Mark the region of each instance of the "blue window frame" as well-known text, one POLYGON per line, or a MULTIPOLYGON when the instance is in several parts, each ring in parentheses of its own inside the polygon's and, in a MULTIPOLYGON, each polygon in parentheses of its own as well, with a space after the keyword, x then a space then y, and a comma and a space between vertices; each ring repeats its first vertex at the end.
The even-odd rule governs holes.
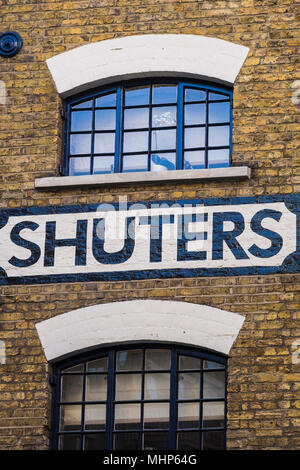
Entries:
POLYGON ((54 411, 54 427, 53 448, 61 450, 211 450, 225 449, 226 427, 226 358, 204 351, 160 344, 152 345, 142 345, 138 344, 90 353, 58 364, 56 368, 56 385, 54 411))
POLYGON ((227 167, 231 165, 232 131, 232 91, 227 88, 222 88, 203 83, 186 82, 177 80, 169 81, 149 80, 145 82, 125 82, 112 87, 102 88, 71 100, 67 104, 66 143, 64 169, 63 173, 69 175, 77 175, 193 169, 227 167))

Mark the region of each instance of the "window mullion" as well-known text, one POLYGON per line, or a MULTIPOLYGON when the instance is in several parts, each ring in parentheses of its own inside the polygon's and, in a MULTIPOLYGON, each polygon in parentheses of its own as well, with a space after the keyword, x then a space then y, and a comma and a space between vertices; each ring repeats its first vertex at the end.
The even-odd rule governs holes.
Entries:
POLYGON ((177 125, 176 148, 176 170, 183 169, 183 140, 184 134, 183 123, 184 125, 183 118, 184 108, 183 104, 184 98, 183 100, 184 87, 182 83, 179 83, 178 86, 177 112, 177 125))
POLYGON ((113 441, 114 419, 114 408, 115 386, 115 354, 114 350, 109 352, 108 359, 108 364, 107 385, 106 420, 106 444, 105 446, 107 450, 113 449, 113 441))
POLYGON ((172 348, 171 363, 170 389, 170 413, 169 436, 169 450, 176 450, 177 420, 177 371, 178 367, 177 360, 177 351, 172 348))
POLYGON ((117 87, 116 106, 116 125, 115 146, 115 150, 114 173, 118 173, 122 171, 122 163, 121 161, 122 157, 123 135, 122 129, 123 117, 123 87, 117 87))

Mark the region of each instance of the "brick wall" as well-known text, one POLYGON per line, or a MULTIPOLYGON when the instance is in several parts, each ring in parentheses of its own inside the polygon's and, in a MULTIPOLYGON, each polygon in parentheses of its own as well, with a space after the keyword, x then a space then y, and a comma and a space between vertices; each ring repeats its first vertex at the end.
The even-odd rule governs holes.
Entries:
MULTIPOLYGON (((300 163, 296 137, 299 108, 295 94, 298 25, 296 11, 297 2, 289 0, 194 1, 156 0, 100 0, 75 2, 2 0, 1 9, 2 22, 1 31, 11 30, 21 33, 24 45, 19 55, 9 59, 0 58, 0 79, 6 85, 6 104, 0 104, 0 209, 20 207, 110 202, 118 202, 119 195, 126 195, 129 201, 139 201, 300 193, 300 163), (234 88, 234 140, 233 165, 250 165, 253 177, 248 181, 148 185, 142 184, 136 187, 82 189, 78 188, 42 192, 34 189, 34 178, 58 175, 61 153, 62 124, 59 111, 61 104, 45 62, 48 57, 90 42, 127 35, 155 33, 189 33, 215 37, 247 46, 251 49, 234 88)), ((300 283, 297 275, 266 275, 235 277, 79 283, 0 287, 0 339, 6 343, 6 364, 0 366, 0 449, 47 449, 50 426, 51 388, 48 381, 50 371, 43 354, 35 326, 36 322, 81 307, 110 301, 147 298, 181 300, 214 306, 246 315, 246 319, 237 341, 232 349, 229 364, 228 409, 228 449, 299 449, 299 365, 292 363, 293 343, 299 339, 300 283)))

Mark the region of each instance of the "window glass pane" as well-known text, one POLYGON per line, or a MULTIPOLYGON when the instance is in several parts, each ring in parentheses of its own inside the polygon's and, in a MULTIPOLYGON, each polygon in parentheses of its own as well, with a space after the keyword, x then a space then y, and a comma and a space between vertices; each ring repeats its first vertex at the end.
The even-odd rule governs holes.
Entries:
POLYGON ((205 129, 206 128, 203 127, 199 128, 186 128, 184 131, 184 144, 185 148, 191 148, 204 147, 205 145, 205 129))
POLYGON ((174 153, 157 153, 151 155, 151 171, 156 171, 175 170, 176 168, 176 154, 174 153))
POLYGON ((205 101, 206 99, 206 92, 202 90, 191 88, 186 88, 185 91, 185 100, 186 102, 205 101))
POLYGON ((219 100, 228 99, 228 95, 221 94, 217 93, 211 93, 210 91, 209 96, 209 100, 219 100))
POLYGON ((209 402, 205 403, 204 401, 203 406, 203 427, 223 427, 224 425, 224 403, 222 402, 209 402))
POLYGON ((75 132, 78 131, 90 131, 92 128, 92 111, 73 111, 71 117, 71 131, 75 132))
POLYGON ((64 373, 79 372, 83 371, 83 363, 80 363, 80 364, 70 367, 66 369, 62 369, 64 370, 62 372, 64 373))
POLYGON ((99 97, 99 98, 96 99, 96 107, 111 107, 116 106, 116 94, 115 92, 113 93, 107 94, 99 97))
POLYGON ((116 370, 129 370, 127 371, 141 370, 142 366, 142 350, 129 350, 125 351, 120 351, 117 353, 116 360, 116 370))
POLYGON ((144 429, 165 429, 169 428, 169 410, 170 406, 169 403, 144 403, 144 429))
POLYGON ((75 158, 70 158, 69 163, 69 175, 75 175, 73 176, 79 175, 83 175, 90 174, 90 167, 91 161, 90 157, 79 157, 75 158))
POLYGON ((127 153, 128 152, 132 152, 147 151, 148 149, 148 132, 146 131, 141 131, 137 132, 124 132, 123 151, 127 153))
POLYGON ((216 126, 214 127, 209 127, 209 137, 208 144, 210 147, 215 146, 225 146, 229 145, 229 126, 216 126))
POLYGON ((140 428, 140 424, 141 408, 140 404, 115 404, 115 430, 132 430, 140 428))
POLYGON ((177 101, 177 86, 175 85, 154 85, 153 88, 152 102, 153 104, 174 103, 177 101))
POLYGON ((211 168, 225 167, 229 166, 229 149, 222 149, 218 150, 209 150, 208 153, 208 167, 211 168))
POLYGON ((198 169, 205 168, 205 152, 203 151, 187 151, 185 152, 184 153, 184 169, 198 169))
POLYGON ((115 133, 101 133, 99 134, 95 134, 94 151, 94 153, 114 153, 115 149, 115 133))
POLYGON ((124 114, 124 129, 149 128, 149 108, 131 108, 129 109, 125 109, 124 114))
POLYGON ((91 151, 91 134, 74 134, 70 136, 70 153, 71 155, 80 154, 89 154, 91 151))
POLYGON ((84 436, 84 450, 105 450, 105 433, 96 433, 98 434, 89 433, 84 436))
POLYGON ((177 436, 177 449, 180 450, 199 450, 200 448, 200 433, 198 432, 179 432, 177 436))
POLYGON ((64 435, 59 436, 59 450, 80 450, 80 434, 68 434, 64 435))
POLYGON ((206 369, 225 368, 224 367, 224 365, 220 363, 215 362, 206 360, 203 360, 203 368, 206 369))
POLYGON ((184 124, 186 125, 205 124, 206 120, 206 105, 204 104, 188 104, 190 105, 185 105, 185 109, 184 124))
POLYGON ((218 123, 229 122, 230 120, 230 103, 228 102, 222 102, 220 103, 210 103, 209 106, 209 123, 218 123))
POLYGON ((200 426, 199 403, 178 403, 178 428, 199 428, 200 426))
POLYGON ((164 399, 168 399, 170 396, 170 373, 146 373, 145 376, 145 399, 151 399, 155 400, 164 399))
POLYGON ((180 356, 179 359, 179 369, 181 370, 185 370, 200 369, 201 367, 201 360, 198 358, 193 357, 189 356, 180 356))
POLYGON ((86 100, 88 101, 84 101, 78 104, 76 104, 72 105, 72 109, 90 108, 92 107, 93 100, 86 100))
POLYGON ((136 432, 134 433, 128 432, 130 433, 116 433, 114 436, 114 450, 139 450, 140 448, 140 434, 136 432))
POLYGON ((176 126, 177 118, 176 114, 177 112, 177 107, 175 106, 167 106, 169 107, 163 106, 165 107, 154 107, 152 110, 152 127, 157 127, 176 126))
POLYGON ((168 450, 169 448, 169 433, 167 432, 148 432, 144 433, 144 443, 143 450, 168 450))
POLYGON ((86 397, 85 397, 87 401, 105 401, 107 397, 107 377, 106 373, 101 375, 87 375, 86 378, 86 397))
POLYGON ((66 402, 82 401, 82 389, 83 379, 81 375, 65 375, 67 376, 62 376, 61 381, 61 401, 66 402))
POLYGON ((171 363, 171 355, 170 350, 162 349, 147 349, 146 352, 145 362, 145 366, 146 370, 157 370, 166 369, 164 370, 170 369, 171 363))
POLYGON ((178 398, 186 400, 187 399, 200 399, 200 373, 180 373, 178 377, 178 398))
POLYGON ((114 156, 100 156, 98 157, 94 157, 94 168, 93 172, 94 174, 98 174, 113 173, 114 171, 114 156))
POLYGON ((84 429, 87 430, 100 430, 105 429, 106 419, 106 405, 96 405, 92 404, 94 405, 86 405, 85 408, 85 424, 84 429))
POLYGON ((224 398, 225 390, 225 371, 218 371, 214 372, 203 372, 203 398, 224 398))
POLYGON ((116 374, 116 400, 141 400, 141 374, 116 374))
POLYGON ((95 113, 95 130, 114 130, 116 126, 116 111, 114 110, 109 109, 105 109, 103 110, 97 110, 95 113))
POLYGON ((203 432, 203 450, 217 450, 224 449, 224 432, 222 431, 209 431, 207 432, 203 432))
POLYGON ((145 105, 149 104, 150 91, 150 87, 143 87, 145 86, 141 87, 130 88, 125 91, 125 106, 145 105))
POLYGON ((128 155, 123 157, 123 172, 128 172, 147 171, 148 169, 148 154, 142 154, 138 155, 128 155))
POLYGON ((59 427, 60 431, 69 431, 80 430, 81 426, 81 417, 82 409, 81 405, 61 405, 60 408, 60 425, 59 427))
POLYGON ((176 147, 176 131, 175 129, 173 130, 158 130, 152 131, 152 151, 157 150, 162 150, 175 149, 176 147))
POLYGON ((107 357, 103 357, 92 361, 87 362, 86 367, 87 371, 90 372, 100 372, 107 371, 108 362, 108 358, 107 357))

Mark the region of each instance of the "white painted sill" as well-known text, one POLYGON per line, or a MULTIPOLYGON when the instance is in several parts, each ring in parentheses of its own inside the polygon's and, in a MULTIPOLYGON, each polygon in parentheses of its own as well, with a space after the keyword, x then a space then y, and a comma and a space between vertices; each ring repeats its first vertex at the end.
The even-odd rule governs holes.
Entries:
POLYGON ((159 182, 177 182, 179 183, 187 181, 203 181, 221 179, 233 179, 237 180, 244 179, 249 179, 251 175, 251 171, 249 167, 246 166, 234 167, 210 169, 190 170, 178 170, 154 172, 121 173, 75 176, 69 176, 49 177, 39 178, 35 180, 35 189, 55 189, 71 187, 118 185, 126 184, 143 183, 143 184, 159 182))

